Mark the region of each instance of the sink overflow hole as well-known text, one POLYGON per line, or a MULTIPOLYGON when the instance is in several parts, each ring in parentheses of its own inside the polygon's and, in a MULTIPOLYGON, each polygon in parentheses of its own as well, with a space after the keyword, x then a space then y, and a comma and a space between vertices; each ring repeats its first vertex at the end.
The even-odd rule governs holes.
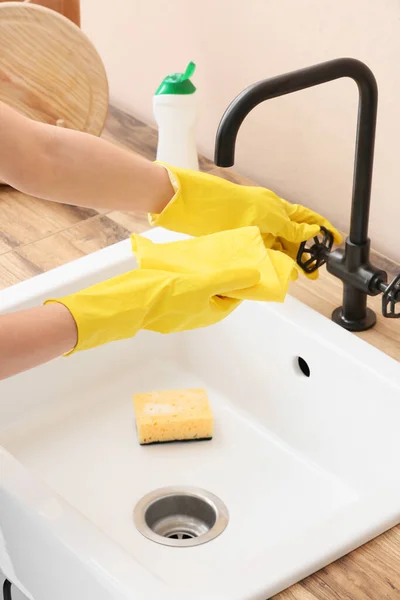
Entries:
POLYGON ((310 368, 307 362, 301 357, 297 357, 297 364, 300 371, 305 377, 309 378, 311 374, 310 368))

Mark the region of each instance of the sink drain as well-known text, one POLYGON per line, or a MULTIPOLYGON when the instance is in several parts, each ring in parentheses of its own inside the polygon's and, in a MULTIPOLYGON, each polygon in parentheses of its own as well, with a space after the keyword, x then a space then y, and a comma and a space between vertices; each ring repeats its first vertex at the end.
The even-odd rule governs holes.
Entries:
POLYGON ((173 533, 168 534, 164 537, 171 539, 192 539, 196 537, 196 536, 190 533, 186 532, 175 532, 173 533))
POLYGON ((223 502, 213 494, 201 489, 189 487, 174 488, 170 487, 156 490, 143 497, 136 506, 134 512, 134 521, 139 532, 149 539, 163 545, 179 547, 190 547, 206 543, 220 535, 227 526, 229 518, 227 509, 223 502))

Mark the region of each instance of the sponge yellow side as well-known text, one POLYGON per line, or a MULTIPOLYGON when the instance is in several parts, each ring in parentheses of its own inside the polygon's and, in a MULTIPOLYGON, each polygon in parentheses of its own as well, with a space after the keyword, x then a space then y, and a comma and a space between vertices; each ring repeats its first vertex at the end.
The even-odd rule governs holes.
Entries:
POLYGON ((183 389, 181 390, 174 390, 134 394, 134 407, 136 418, 137 430, 140 444, 145 444, 183 440, 210 439, 213 434, 213 415, 205 389, 183 389))

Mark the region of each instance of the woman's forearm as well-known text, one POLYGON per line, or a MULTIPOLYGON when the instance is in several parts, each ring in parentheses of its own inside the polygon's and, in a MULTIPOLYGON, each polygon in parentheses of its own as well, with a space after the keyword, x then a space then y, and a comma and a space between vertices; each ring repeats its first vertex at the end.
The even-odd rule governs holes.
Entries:
POLYGON ((58 303, 52 303, 43 306, 4 315, 0 315, 0 380, 11 376, 46 362, 70 351, 75 347, 77 340, 77 329, 74 319, 66 307, 58 303))
POLYGON ((22 192, 52 201, 95 208, 114 210, 137 211, 159 213, 171 199, 174 193, 166 169, 127 150, 122 149, 107 141, 85 133, 37 122, 27 118, 0 102, 0 179, 22 192))
MULTIPOLYGON (((174 192, 167 171, 162 167, 94 136, 37 122, 27 118, 0 102, 0 180, 25 193, 54 201, 96 208, 160 213, 173 196, 174 192)), ((0 380, 46 362, 73 349, 77 341, 77 329, 74 319, 66 307, 61 304, 56 303, 0 316, 0 380)))

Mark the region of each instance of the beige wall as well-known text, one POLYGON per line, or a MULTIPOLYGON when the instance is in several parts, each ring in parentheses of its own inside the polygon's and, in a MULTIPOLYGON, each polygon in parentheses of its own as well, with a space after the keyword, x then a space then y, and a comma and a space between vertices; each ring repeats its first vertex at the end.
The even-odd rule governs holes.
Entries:
MULTIPOLYGON (((376 74, 380 92, 370 235, 375 247, 393 258, 400 259, 400 0, 88 0, 82 0, 82 25, 102 55, 108 72, 112 102, 152 124, 152 95, 163 76, 169 72, 184 69, 188 60, 194 60, 198 67, 195 79, 199 92, 200 111, 198 129, 198 148, 208 156, 212 157, 216 129, 223 111, 236 94, 249 84, 263 78, 340 56, 352 56, 365 61, 376 74)), ((342 80, 272 101, 254 110, 242 126, 235 165, 238 170, 290 200, 304 203, 325 214, 344 229, 348 228, 357 104, 356 84, 349 80, 342 80)))

